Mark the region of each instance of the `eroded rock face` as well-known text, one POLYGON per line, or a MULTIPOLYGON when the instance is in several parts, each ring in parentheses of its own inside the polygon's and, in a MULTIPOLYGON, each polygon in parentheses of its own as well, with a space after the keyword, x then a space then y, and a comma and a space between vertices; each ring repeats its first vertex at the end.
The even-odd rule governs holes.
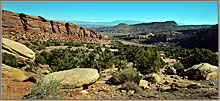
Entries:
POLYGON ((81 87, 81 86, 90 84, 96 81, 100 76, 97 70, 96 69, 86 68, 74 68, 76 69, 67 70, 51 73, 45 76, 40 82, 43 83, 48 83, 48 81, 53 79, 58 80, 62 80, 61 83, 62 86, 66 88, 70 88, 81 87))
POLYGON ((217 79, 218 77, 218 67, 216 66, 211 65, 207 63, 200 63, 202 64, 195 65, 190 68, 187 69, 185 73, 185 75, 186 75, 190 78, 188 79, 202 80, 217 79))
POLYGON ((49 20, 44 19, 43 17, 37 16, 25 15, 27 14, 20 13, 19 16, 21 21, 23 25, 23 27, 25 31, 30 30, 32 30, 38 32, 47 32, 51 33, 52 32, 52 28, 51 28, 49 20))
POLYGON ((3 10, 2 15, 2 27, 11 28, 19 29, 23 29, 23 26, 20 20, 19 14, 17 13, 12 12, 3 10))
POLYGON ((11 54, 17 57, 18 58, 20 58, 24 60, 25 61, 34 61, 35 59, 35 53, 30 49, 24 45, 22 44, 9 39, 3 38, 2 39, 2 52, 5 53, 3 52, 11 54))
POLYGON ((2 64, 2 74, 3 78, 11 78, 19 81, 23 81, 27 79, 29 78, 25 75, 25 72, 19 69, 8 66, 9 65, 2 64))
POLYGON ((2 12, 2 18, 3 24, 2 22, 3 30, 8 30, 12 29, 21 31, 25 32, 36 33, 45 33, 52 34, 50 33, 57 34, 67 34, 67 36, 82 38, 96 38, 105 40, 103 36, 102 36, 98 33, 92 30, 88 29, 84 27, 81 27, 75 24, 69 23, 59 22, 46 19, 40 16, 26 15, 28 14, 20 13, 16 13, 4 10, 2 12))

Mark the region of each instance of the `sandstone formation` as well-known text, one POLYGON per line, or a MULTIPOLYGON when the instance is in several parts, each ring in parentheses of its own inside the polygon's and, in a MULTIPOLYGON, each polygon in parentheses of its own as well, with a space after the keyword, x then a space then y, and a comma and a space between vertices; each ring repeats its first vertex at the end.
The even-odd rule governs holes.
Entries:
POLYGON ((207 63, 200 63, 202 64, 195 65, 190 68, 187 69, 185 73, 185 75, 186 75, 190 78, 188 79, 203 80, 206 79, 204 80, 214 79, 218 79, 218 67, 216 66, 211 65, 207 63))
POLYGON ((45 76, 40 82, 43 83, 48 83, 49 80, 53 79, 58 80, 62 80, 61 83, 61 85, 65 88, 71 88, 80 87, 84 85, 88 85, 96 81, 100 76, 97 70, 96 69, 86 68, 74 68, 76 69, 67 70, 51 73, 45 76))
POLYGON ((104 39, 104 36, 103 36, 96 32, 92 30, 82 27, 79 26, 75 24, 70 23, 66 23, 50 20, 44 18, 40 16, 26 15, 28 14, 20 13, 16 13, 9 11, 3 10, 2 13, 2 23, 3 31, 6 30, 8 30, 7 31, 12 29, 18 31, 35 34, 43 33, 54 34, 60 35, 61 34, 69 37, 86 38, 104 39))
POLYGON ((24 60, 25 61, 34 61, 35 57, 35 53, 30 49, 24 45, 22 44, 9 39, 3 38, 2 39, 2 50, 3 54, 5 52, 13 55, 17 57, 18 58, 20 58, 24 60))
POLYGON ((25 77, 25 72, 19 69, 8 66, 9 65, 2 64, 2 74, 3 78, 11 78, 19 81, 23 81, 27 79, 29 78, 26 76, 25 77))

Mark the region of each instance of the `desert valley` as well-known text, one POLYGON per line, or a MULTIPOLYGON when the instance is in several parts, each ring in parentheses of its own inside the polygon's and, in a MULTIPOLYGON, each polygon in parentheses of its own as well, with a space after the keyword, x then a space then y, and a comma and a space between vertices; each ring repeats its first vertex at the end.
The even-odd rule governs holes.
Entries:
POLYGON ((92 27, 88 28, 77 25, 73 23, 50 20, 41 16, 37 16, 14 12, 6 10, 2 10, 2 85, 2 99, 218 99, 218 24, 212 25, 179 25, 174 21, 142 23, 133 24, 119 23, 117 25, 108 27, 92 27))

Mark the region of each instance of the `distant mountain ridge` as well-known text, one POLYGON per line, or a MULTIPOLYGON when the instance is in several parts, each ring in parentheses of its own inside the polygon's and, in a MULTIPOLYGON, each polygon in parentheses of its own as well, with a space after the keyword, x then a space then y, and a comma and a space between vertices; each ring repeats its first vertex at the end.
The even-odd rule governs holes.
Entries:
POLYGON ((135 24, 130 26, 144 25, 148 25, 159 24, 159 25, 162 24, 167 24, 175 26, 178 26, 176 22, 174 21, 167 21, 163 22, 155 22, 145 23, 135 24))
MULTIPOLYGON (((144 24, 151 23, 159 23, 157 22, 143 21, 127 20, 117 20, 109 22, 102 22, 104 21, 99 22, 85 21, 79 21, 75 20, 71 21, 70 19, 70 21, 66 20, 54 20, 59 22, 63 22, 67 23, 67 22, 76 24, 83 27, 94 28, 107 27, 111 27, 116 26, 121 23, 124 23, 128 25, 137 25, 142 24, 146 23, 144 24)), ((192 24, 182 23, 181 22, 179 23, 175 22, 176 21, 172 21, 179 25, 180 26, 190 25, 192 24)), ((208 24, 202 24, 205 25, 210 25, 208 24)), ((170 21, 165 21, 168 22, 170 21)))
POLYGON ((62 20, 58 20, 56 21, 64 22, 68 22, 76 24, 80 26, 87 27, 109 27, 114 26, 120 23, 125 23, 129 25, 131 24, 144 23, 144 21, 140 21, 128 20, 117 20, 110 22, 96 22, 82 21, 70 21, 62 20))

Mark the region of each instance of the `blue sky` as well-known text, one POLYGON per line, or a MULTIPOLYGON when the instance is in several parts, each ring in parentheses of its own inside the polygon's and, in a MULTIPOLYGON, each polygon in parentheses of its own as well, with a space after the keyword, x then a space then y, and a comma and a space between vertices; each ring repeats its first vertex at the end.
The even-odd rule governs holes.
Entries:
POLYGON ((191 24, 195 25, 198 24, 218 24, 218 2, 2 2, 2 9, 11 11, 19 13, 25 13, 31 15, 41 16, 47 19, 52 20, 58 20, 79 21, 102 22, 109 22, 117 20, 130 20, 150 22, 171 21, 175 21, 178 23, 191 24))

